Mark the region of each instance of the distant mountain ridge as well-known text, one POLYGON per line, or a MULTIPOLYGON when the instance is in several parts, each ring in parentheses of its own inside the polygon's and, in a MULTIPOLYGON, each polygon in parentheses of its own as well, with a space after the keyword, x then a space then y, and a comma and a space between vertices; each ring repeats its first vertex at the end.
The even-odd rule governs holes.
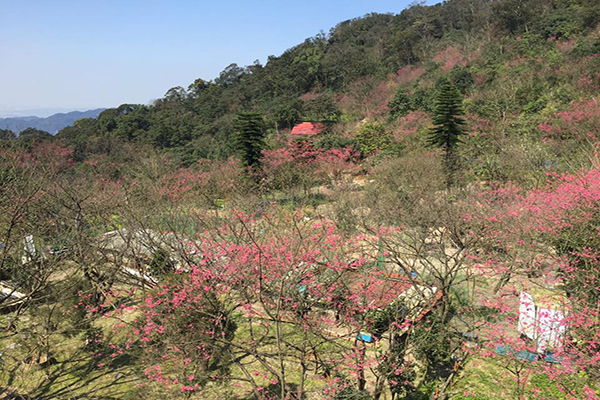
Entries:
POLYGON ((66 113, 57 113, 45 118, 43 118, 32 116, 20 117, 0 118, 0 129, 8 129, 18 134, 20 132, 30 127, 48 132, 52 134, 55 134, 62 129, 71 125, 76 121, 83 118, 96 118, 100 113, 107 109, 101 108, 97 109, 84 111, 74 111, 66 113))

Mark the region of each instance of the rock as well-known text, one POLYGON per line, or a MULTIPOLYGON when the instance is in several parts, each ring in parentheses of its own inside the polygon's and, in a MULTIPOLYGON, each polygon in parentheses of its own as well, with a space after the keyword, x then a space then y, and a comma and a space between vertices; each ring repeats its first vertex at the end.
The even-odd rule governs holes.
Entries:
POLYGON ((367 207, 358 207, 351 210, 351 214, 356 217, 364 217, 370 215, 371 211, 371 209, 367 207))

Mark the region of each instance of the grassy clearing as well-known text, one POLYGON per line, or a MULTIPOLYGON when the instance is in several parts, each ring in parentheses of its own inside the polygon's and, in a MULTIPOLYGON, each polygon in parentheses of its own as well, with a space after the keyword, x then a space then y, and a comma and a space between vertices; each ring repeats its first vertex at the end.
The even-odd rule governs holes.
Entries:
POLYGON ((66 335, 56 332, 48 338, 49 357, 41 356, 41 363, 32 362, 40 353, 39 348, 29 348, 24 344, 31 329, 36 329, 27 316, 23 316, 20 321, 22 333, 4 335, 0 340, 0 347, 2 351, 2 363, 0 371, 1 386, 14 388, 19 393, 27 394, 33 398, 41 400, 46 399, 135 399, 135 383, 139 379, 123 359, 114 359, 104 368, 99 368, 90 352, 85 348, 85 334, 66 335))
MULTIPOLYGON (((482 357, 476 356, 469 361, 461 375, 455 382, 450 393, 450 398, 466 398, 476 400, 488 400, 519 399, 517 392, 517 385, 514 374, 508 371, 506 367, 510 360, 505 357, 482 357)), ((539 362, 533 363, 527 363, 522 373, 526 378, 525 391, 522 398, 552 400, 565 400, 587 398, 584 390, 586 386, 597 389, 585 372, 573 373, 562 375, 559 382, 553 381, 545 374, 540 371, 539 362)))

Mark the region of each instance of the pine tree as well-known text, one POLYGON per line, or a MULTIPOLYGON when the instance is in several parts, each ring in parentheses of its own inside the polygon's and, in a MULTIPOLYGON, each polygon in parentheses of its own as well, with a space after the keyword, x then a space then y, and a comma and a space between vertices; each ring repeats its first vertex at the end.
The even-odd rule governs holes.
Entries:
POLYGON ((258 113, 239 113, 235 122, 236 135, 234 145, 240 157, 242 162, 247 168, 256 170, 260 168, 260 163, 264 146, 264 125, 262 115, 258 113))
POLYGON ((457 165, 455 150, 460 143, 462 143, 461 136, 465 134, 463 128, 465 121, 461 116, 463 115, 462 102, 462 97, 457 87, 449 81, 444 81, 437 96, 435 105, 433 122, 434 126, 431 130, 429 135, 428 142, 429 146, 443 149, 445 153, 444 161, 447 177, 447 187, 452 186, 457 165))

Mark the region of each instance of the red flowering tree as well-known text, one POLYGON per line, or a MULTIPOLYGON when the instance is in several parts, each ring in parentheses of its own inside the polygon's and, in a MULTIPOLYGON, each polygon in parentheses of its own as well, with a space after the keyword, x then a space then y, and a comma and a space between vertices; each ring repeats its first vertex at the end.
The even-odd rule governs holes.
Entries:
POLYGON ((352 168, 359 155, 349 147, 343 148, 324 149, 316 147, 310 140, 291 140, 282 148, 264 151, 263 167, 267 184, 272 188, 279 189, 290 189, 301 186, 305 194, 313 186, 325 183, 334 183, 341 180, 343 172, 352 168))
POLYGON ((554 116, 538 126, 544 137, 544 139, 554 145, 555 152, 560 155, 569 155, 570 158, 575 158, 578 152, 582 152, 586 158, 592 157, 600 139, 600 108, 598 102, 598 98, 589 98, 573 102, 569 109, 556 113, 554 116))
POLYGON ((484 356, 500 352, 507 362, 506 367, 515 377, 517 395, 522 396, 530 390, 531 362, 540 358, 550 362, 541 361, 537 369, 556 383, 561 391, 574 395, 581 390, 582 383, 569 384, 569 375, 581 371, 596 378, 600 358, 598 351, 600 336, 600 271, 597 254, 598 242, 597 216, 600 197, 600 172, 596 166, 590 170, 571 174, 551 175, 546 186, 528 191, 515 187, 496 188, 481 197, 479 218, 468 214, 467 219, 480 224, 487 237, 491 239, 483 252, 471 255, 475 269, 495 283, 491 292, 481 292, 479 302, 496 313, 494 320, 487 321, 482 331, 494 351, 485 351, 484 356), (543 338, 551 327, 560 340, 556 342, 534 341, 515 335, 514 329, 519 325, 526 336, 543 338), (530 322, 523 318, 535 307, 535 311, 530 322), (529 293, 536 294, 527 301, 522 300, 529 293))
MULTIPOLYGON (((145 373, 151 381, 165 385, 184 395, 199 390, 208 382, 229 381, 251 391, 259 398, 285 398, 305 395, 309 378, 322 381, 330 396, 350 385, 360 391, 373 390, 377 399, 387 384, 399 393, 411 387, 407 380, 414 369, 405 357, 406 349, 411 348, 406 333, 422 319, 421 312, 430 308, 437 300, 430 285, 415 276, 397 273, 378 263, 381 256, 380 241, 374 236, 343 236, 328 221, 312 221, 301 214, 282 214, 275 208, 259 217, 239 213, 227 223, 210 229, 188 241, 181 247, 183 264, 173 278, 159 282, 156 288, 142 295, 134 308, 121 308, 107 316, 128 320, 127 313, 134 312, 136 323, 119 328, 126 340, 112 343, 117 352, 141 351, 145 373), (390 345, 387 351, 374 353, 360 335, 365 332, 390 345), (401 295, 418 282, 407 301, 401 300, 401 295), (237 374, 227 374, 235 369, 237 374)), ((381 235, 397 236, 397 231, 381 231, 381 235)))

